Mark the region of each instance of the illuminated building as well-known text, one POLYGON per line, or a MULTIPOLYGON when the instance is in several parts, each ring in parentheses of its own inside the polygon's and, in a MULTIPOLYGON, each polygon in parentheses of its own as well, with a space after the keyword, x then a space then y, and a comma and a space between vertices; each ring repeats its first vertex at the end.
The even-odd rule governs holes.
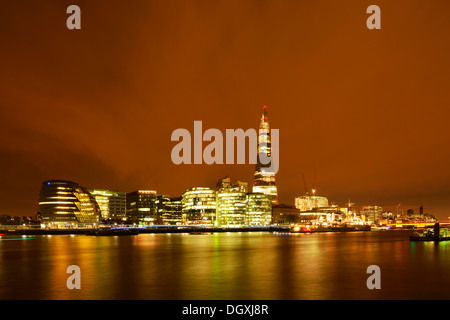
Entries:
POLYGON ((196 187, 186 190, 182 195, 182 210, 183 222, 189 224, 195 224, 216 225, 216 210, 217 194, 216 190, 210 188, 204 187, 196 187))
POLYGON ((230 177, 226 176, 225 178, 219 179, 218 184, 217 182, 216 186, 220 192, 221 189, 226 189, 231 187, 231 181, 230 177))
POLYGON ((158 195, 156 199, 157 214, 162 224, 167 225, 178 225, 182 224, 182 206, 181 197, 170 197, 166 195, 158 195))
POLYGON ((320 223, 327 222, 329 223, 334 222, 341 222, 345 217, 348 211, 348 208, 341 208, 336 205, 333 205, 325 207, 316 207, 309 210, 304 211, 300 211, 300 216, 301 222, 309 222, 307 221, 322 222, 320 223))
POLYGON ((271 143, 271 138, 269 124, 267 114, 267 106, 264 106, 259 128, 258 141, 258 153, 254 176, 254 181, 252 189, 252 193, 263 193, 271 196, 272 204, 278 204, 278 199, 277 188, 275 180, 275 173, 270 168, 270 164, 264 165, 266 164, 261 163, 260 156, 264 154, 265 156, 270 157, 272 152, 271 143))
POLYGON ((318 210, 313 210, 301 211, 300 214, 300 222, 312 222, 310 221, 317 222, 324 222, 329 220, 329 213, 320 209, 316 209, 318 210))
POLYGON ((272 200, 271 195, 267 195, 260 193, 247 193, 247 204, 246 225, 255 226, 264 226, 272 224, 272 200))
POLYGON ((365 217, 365 221, 372 224, 378 224, 380 221, 382 217, 383 208, 380 206, 372 205, 374 206, 363 206, 360 212, 360 215, 365 217))
POLYGON ((153 190, 139 190, 126 194, 126 214, 129 221, 135 224, 146 225, 151 225, 158 224, 158 220, 156 204, 156 199, 157 193, 153 190))
POLYGON ((245 223, 247 211, 247 193, 238 190, 234 190, 231 187, 227 189, 221 189, 217 194, 217 225, 244 225, 245 223))
POLYGON ((272 211, 271 196, 260 193, 248 193, 248 186, 246 182, 239 181, 236 183, 232 184, 229 177, 225 177, 217 183, 218 190, 217 197, 217 224, 225 226, 252 225, 270 225, 272 222, 272 211))
POLYGON ((305 195, 304 196, 296 197, 295 200, 295 207, 301 211, 303 212, 305 211, 309 211, 317 208, 328 207, 328 200, 326 197, 305 195))
POLYGON ((101 214, 100 209, 92 194, 86 189, 80 185, 74 182, 61 180, 53 180, 44 182, 41 187, 39 198, 40 215, 44 225, 48 226, 65 227, 83 227, 97 224, 101 218, 101 214))
POLYGON ((248 189, 248 185, 247 182, 244 182, 238 181, 232 185, 231 180, 227 175, 227 177, 220 179, 216 185, 219 191, 224 190, 229 190, 238 191, 242 192, 247 193, 248 189))
POLYGON ((104 190, 92 189, 88 189, 94 197, 96 201, 99 206, 103 220, 126 220, 126 193, 117 191, 104 190))

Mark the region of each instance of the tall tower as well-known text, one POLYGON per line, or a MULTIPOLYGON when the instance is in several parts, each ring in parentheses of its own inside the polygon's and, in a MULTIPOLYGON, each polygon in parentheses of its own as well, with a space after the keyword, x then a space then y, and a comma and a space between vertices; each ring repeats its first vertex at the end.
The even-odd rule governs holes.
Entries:
POLYGON ((254 181, 252 191, 254 193, 263 193, 271 196, 272 204, 278 204, 278 197, 276 184, 275 179, 275 173, 270 168, 270 164, 265 164, 261 163, 260 158, 260 154, 266 154, 269 158, 271 155, 271 138, 268 118, 267 115, 267 106, 264 104, 262 116, 260 122, 258 140, 258 148, 257 152, 258 154, 254 177, 254 181))

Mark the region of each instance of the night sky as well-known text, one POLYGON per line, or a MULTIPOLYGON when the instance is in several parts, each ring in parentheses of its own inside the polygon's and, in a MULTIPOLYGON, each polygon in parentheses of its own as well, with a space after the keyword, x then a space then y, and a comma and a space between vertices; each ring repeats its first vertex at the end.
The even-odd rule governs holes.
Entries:
POLYGON ((401 202, 403 209, 424 207, 424 211, 443 219, 450 216, 450 130, 448 125, 450 118, 450 2, 446 0, 409 0, 387 1, 336 0, 318 1, 206 0, 168 1, 60 0, 20 1, 2 1, 0 13, 1 66, 0 71, 0 215, 34 215, 38 210, 38 194, 42 182, 51 179, 73 180, 86 187, 130 192, 139 189, 151 189, 174 197, 193 186, 214 186, 218 179, 228 175, 234 180, 253 182, 254 165, 174 165, 171 160, 171 132, 180 127, 193 131, 194 120, 203 120, 203 128, 236 129, 258 128, 263 105, 267 104, 270 126, 280 130, 280 168, 276 177, 281 203, 294 204, 294 197, 305 194, 303 173, 309 189, 315 183, 317 194, 327 196, 330 201, 343 206, 349 199, 358 205, 377 204, 395 212, 395 206, 401 202), (373 3, 381 7, 381 30, 368 30, 366 8, 373 3), (66 9, 71 3, 81 7, 81 30, 68 30, 66 9))

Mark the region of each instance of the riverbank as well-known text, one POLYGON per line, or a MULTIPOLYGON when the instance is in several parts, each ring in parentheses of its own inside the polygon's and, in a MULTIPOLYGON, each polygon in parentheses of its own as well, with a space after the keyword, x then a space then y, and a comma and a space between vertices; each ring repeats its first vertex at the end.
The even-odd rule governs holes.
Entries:
MULTIPOLYGON (((134 228, 118 227, 118 229, 131 229, 136 230, 140 233, 205 233, 228 232, 288 232, 290 227, 284 226, 268 226, 246 227, 211 227, 189 226, 156 226, 154 227, 140 227, 134 228)), ((94 229, 1 229, 0 234, 9 235, 57 235, 80 234, 86 234, 94 229)))

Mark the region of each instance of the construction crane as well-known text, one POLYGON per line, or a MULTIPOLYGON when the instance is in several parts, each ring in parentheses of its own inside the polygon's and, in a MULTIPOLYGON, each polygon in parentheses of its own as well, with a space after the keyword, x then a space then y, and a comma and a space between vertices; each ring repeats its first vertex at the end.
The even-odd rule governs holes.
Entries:
POLYGON ((304 172, 303 174, 303 178, 305 193, 305 195, 308 195, 308 191, 307 187, 304 172))

